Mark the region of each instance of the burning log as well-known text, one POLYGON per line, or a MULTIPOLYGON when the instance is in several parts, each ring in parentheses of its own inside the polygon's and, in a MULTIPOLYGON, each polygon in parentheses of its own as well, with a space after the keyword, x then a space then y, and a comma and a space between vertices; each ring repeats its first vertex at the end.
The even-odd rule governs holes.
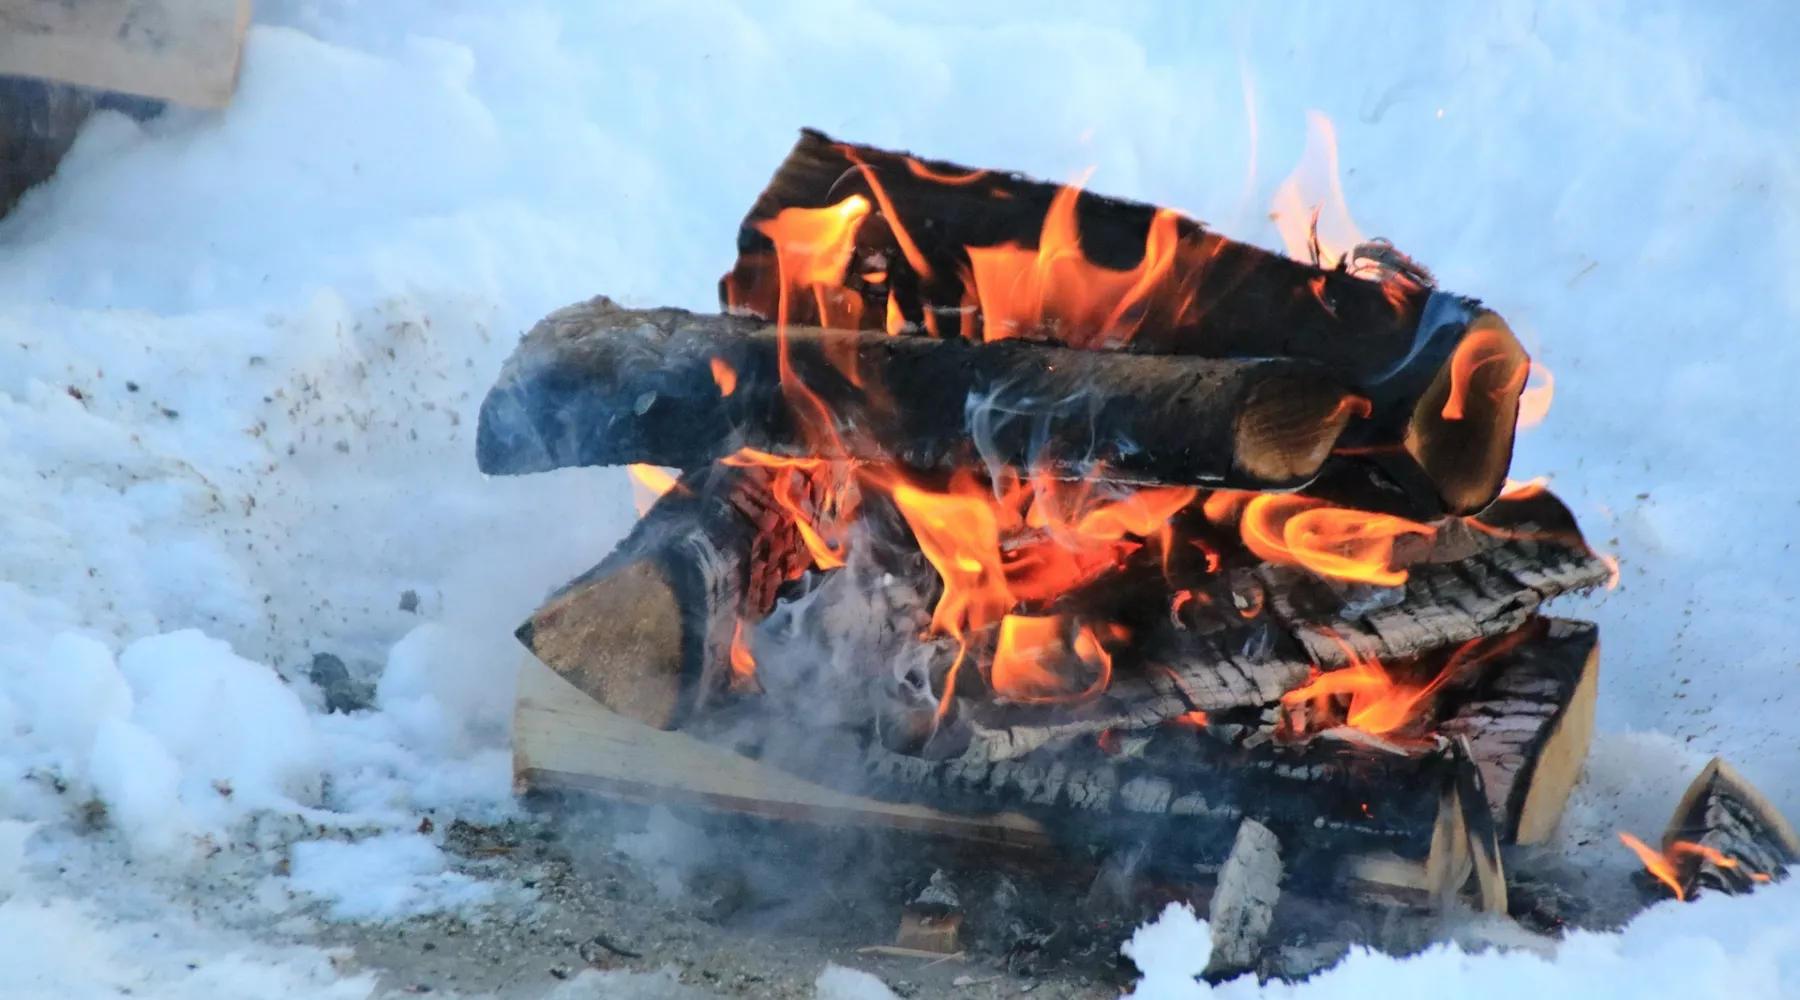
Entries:
POLYGON ((1098 463, 1106 476, 1128 480, 1255 489, 1283 489, 1301 485, 1316 474, 1357 406, 1317 367, 1289 361, 1168 358, 1077 350, 1018 341, 983 343, 809 328, 778 329, 750 319, 663 310, 629 310, 600 298, 555 312, 526 336, 482 406, 477 442, 479 468, 489 474, 524 474, 568 466, 640 463, 692 469, 748 448, 775 456, 888 463, 946 472, 986 461, 1086 477, 1098 463))
POLYGON ((1429 276, 1383 243, 1357 248, 1354 271, 1324 269, 1219 236, 1179 213, 1027 179, 1018 173, 980 170, 837 141, 807 129, 739 228, 738 262, 720 284, 726 307, 770 319, 992 341, 1018 337, 1143 353, 1248 359, 1279 357, 1316 362, 1371 405, 1364 419, 1351 426, 1320 494, 1365 507, 1378 498, 1412 516, 1474 513, 1498 496, 1510 461, 1513 430, 1528 359, 1502 320, 1473 301, 1432 289, 1429 276))

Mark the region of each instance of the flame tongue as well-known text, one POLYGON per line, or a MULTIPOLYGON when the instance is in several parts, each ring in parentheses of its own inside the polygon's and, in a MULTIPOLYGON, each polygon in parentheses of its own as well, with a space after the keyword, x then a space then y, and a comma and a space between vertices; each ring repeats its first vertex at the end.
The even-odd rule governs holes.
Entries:
POLYGON ((1154 294, 1164 285, 1172 268, 1179 239, 1178 214, 1164 208, 1153 216, 1141 262, 1131 271, 1115 271, 1090 263, 1081 249, 1076 210, 1081 188, 1081 181, 1057 190, 1045 219, 1036 251, 1011 243, 990 247, 969 247, 970 277, 984 322, 985 340, 996 340, 1043 334, 1077 347, 1110 347, 1125 343, 1135 333, 1154 294))

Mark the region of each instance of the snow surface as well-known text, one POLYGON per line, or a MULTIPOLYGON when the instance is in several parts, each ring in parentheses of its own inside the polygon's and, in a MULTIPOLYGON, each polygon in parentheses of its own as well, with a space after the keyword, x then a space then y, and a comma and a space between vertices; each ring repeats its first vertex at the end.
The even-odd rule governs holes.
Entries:
MULTIPOLYGON (((512 627, 551 588, 600 558, 633 516, 623 475, 598 469, 485 481, 472 463, 474 410, 518 332, 549 310, 600 291, 629 302, 710 308, 741 214, 803 124, 864 141, 1061 179, 1093 165, 1096 189, 1178 206, 1236 236, 1276 245, 1265 211, 1319 108, 1337 125, 1344 185, 1355 221, 1429 263, 1446 287, 1481 295, 1507 316, 1557 377, 1550 421, 1522 437, 1515 475, 1550 474, 1594 541, 1616 549, 1625 572, 1618 592, 1564 609, 1600 621, 1607 642, 1598 741, 1562 839, 1597 866, 1630 867, 1612 832, 1655 833, 1689 774, 1721 752, 1792 814, 1800 815, 1800 725, 1795 708, 1800 476, 1789 459, 1800 425, 1788 382, 1800 365, 1800 288, 1786 276, 1800 249, 1799 67, 1787 56, 1800 16, 1783 3, 1594 3, 1185 5, 1030 2, 967 11, 952 3, 678 1, 658 4, 259 2, 237 100, 223 113, 177 111, 143 126, 109 113, 90 122, 58 174, 0 225, 0 835, 0 970, 0 995, 230 995, 366 996, 372 983, 338 976, 325 955, 254 941, 157 901, 163 880, 241 871, 265 920, 384 919, 436 906, 488 906, 443 871, 418 819, 506 814, 512 627), (321 651, 379 683, 376 712, 326 716, 305 667, 321 651), (196 970, 160 950, 152 927, 189 942, 196 970)), ((1328 997, 1443 978, 1557 994, 1632 981, 1641 995, 1792 992, 1800 895, 1780 887, 1750 898, 1657 908, 1621 936, 1573 937, 1552 964, 1527 955, 1360 956, 1303 988, 1328 997)), ((654 987, 583 977, 564 985, 597 994, 654 987)))

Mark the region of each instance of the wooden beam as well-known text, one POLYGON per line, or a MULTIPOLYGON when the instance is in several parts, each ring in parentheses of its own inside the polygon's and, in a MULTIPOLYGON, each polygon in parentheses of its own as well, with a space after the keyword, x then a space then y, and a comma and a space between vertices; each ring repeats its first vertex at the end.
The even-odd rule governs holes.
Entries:
POLYGON ((250 21, 251 0, 0 0, 0 75, 29 77, 205 108, 226 107, 234 93, 245 35, 250 21))

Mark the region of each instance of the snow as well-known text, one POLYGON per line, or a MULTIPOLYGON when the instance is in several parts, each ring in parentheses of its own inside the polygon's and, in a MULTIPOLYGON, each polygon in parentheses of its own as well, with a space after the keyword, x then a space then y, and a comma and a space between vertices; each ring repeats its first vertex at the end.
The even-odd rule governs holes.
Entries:
POLYGON ((1171 904, 1157 920, 1139 929, 1124 949, 1143 975, 1129 997, 1133 1000, 1183 1000, 1207 997, 1380 997, 1384 1000, 1432 1000, 1446 996, 1482 1000, 1515 1000, 1519 997, 1654 996, 1709 998, 1800 996, 1800 885, 1790 881, 1744 898, 1705 896, 1690 904, 1664 903, 1652 908, 1618 934, 1571 933, 1548 959, 1527 950, 1469 952, 1454 944, 1437 945, 1416 956, 1401 959, 1358 948, 1330 972, 1298 985, 1259 985, 1254 976, 1243 976, 1211 988, 1195 979, 1211 951, 1207 923, 1181 904, 1171 904))
POLYGON ((829 963, 815 982, 816 1000, 895 1000, 896 995, 878 978, 866 972, 829 963))
MULTIPOLYGON (((549 310, 600 291, 628 302, 710 308, 742 212, 803 124, 869 142, 1062 179, 1092 165, 1097 189, 1178 206, 1234 235, 1274 246, 1269 199, 1303 148, 1311 108, 1335 123, 1345 192, 1356 224, 1428 262, 1446 287, 1481 295, 1508 317, 1557 377, 1549 422, 1521 437, 1515 475, 1549 474, 1592 538, 1621 557, 1620 590, 1562 610, 1599 621, 1606 640, 1599 737, 1560 841, 1569 852, 1626 871, 1616 829, 1653 837, 1687 777, 1721 752, 1792 815, 1800 815, 1794 602, 1800 591, 1800 476, 1785 459, 1800 431, 1787 380, 1800 365, 1800 292, 1787 275, 1800 245, 1800 151, 1791 142, 1800 71, 1783 49, 1800 16, 1776 3, 1544 3, 1255 6, 1036 3, 997 7, 687 0, 657 5, 270 2, 258 4, 237 100, 222 114, 180 110, 144 125, 108 113, 89 123, 57 175, 0 225, 0 844, 0 959, 28 961, 37 995, 240 995, 364 996, 374 987, 314 953, 236 937, 157 899, 163 881, 236 866, 271 919, 387 920, 406 913, 497 905, 448 870, 421 817, 495 819, 511 811, 507 741, 514 625, 554 586, 598 561, 633 516, 625 477, 603 469, 484 481, 472 463, 473 411, 518 332, 549 310), (323 651, 378 685, 373 711, 329 716, 305 669, 323 651), (148 937, 166 922, 212 959, 187 971, 148 937), (110 901, 89 910, 74 885, 110 901)), ((1576 935, 1553 960, 1445 949, 1402 962, 1363 954, 1301 989, 1346 996, 1441 979, 1496 993, 1636 984, 1643 995, 1794 991, 1795 889, 1780 886, 1745 899, 1660 907, 1617 936, 1576 935)), ((1182 988, 1204 933, 1167 915, 1143 991, 1182 988)), ((655 986, 583 976, 562 985, 574 997, 655 986)))
POLYGON ((444 852, 423 835, 388 833, 357 842, 313 841, 292 845, 292 888, 332 900, 331 917, 344 921, 383 921, 465 907, 493 899, 493 886, 448 869, 444 852))

